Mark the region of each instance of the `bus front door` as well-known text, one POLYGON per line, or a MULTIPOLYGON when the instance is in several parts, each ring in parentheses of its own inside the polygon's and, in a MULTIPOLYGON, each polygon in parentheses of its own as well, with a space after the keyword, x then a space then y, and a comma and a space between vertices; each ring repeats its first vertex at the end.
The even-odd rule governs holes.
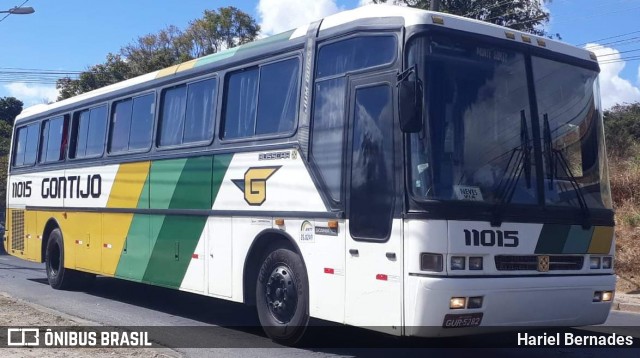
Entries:
POLYGON ((346 288, 345 323, 369 328, 397 335, 402 334, 402 295, 403 291, 402 242, 402 221, 396 213, 397 198, 398 174, 403 172, 398 169, 394 143, 399 141, 395 133, 395 72, 353 78, 349 81, 349 129, 348 134, 346 192, 347 203, 346 288))

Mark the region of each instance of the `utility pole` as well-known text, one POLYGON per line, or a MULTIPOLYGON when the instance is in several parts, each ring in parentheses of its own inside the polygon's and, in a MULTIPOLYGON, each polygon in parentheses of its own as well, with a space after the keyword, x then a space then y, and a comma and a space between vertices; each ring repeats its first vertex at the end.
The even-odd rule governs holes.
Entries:
POLYGON ((435 11, 439 11, 440 9, 440 0, 431 0, 430 5, 430 10, 435 11))

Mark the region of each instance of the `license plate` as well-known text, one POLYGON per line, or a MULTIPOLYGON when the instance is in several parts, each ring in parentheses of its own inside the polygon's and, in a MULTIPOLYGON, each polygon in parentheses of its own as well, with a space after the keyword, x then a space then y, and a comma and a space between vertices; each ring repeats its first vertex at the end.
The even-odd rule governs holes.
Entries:
POLYGON ((479 326, 483 317, 483 313, 473 313, 469 314, 446 314, 443 323, 443 328, 454 328, 475 327, 479 326))

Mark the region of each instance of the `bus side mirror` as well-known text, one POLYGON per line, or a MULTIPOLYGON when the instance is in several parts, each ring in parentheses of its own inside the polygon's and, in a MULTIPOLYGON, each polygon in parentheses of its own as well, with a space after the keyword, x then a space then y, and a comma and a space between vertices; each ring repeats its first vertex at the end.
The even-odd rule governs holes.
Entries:
POLYGON ((422 114, 422 91, 419 81, 411 80, 405 80, 398 83, 398 93, 399 99, 398 103, 399 109, 399 121, 402 132, 407 133, 417 133, 421 131, 423 127, 422 114))

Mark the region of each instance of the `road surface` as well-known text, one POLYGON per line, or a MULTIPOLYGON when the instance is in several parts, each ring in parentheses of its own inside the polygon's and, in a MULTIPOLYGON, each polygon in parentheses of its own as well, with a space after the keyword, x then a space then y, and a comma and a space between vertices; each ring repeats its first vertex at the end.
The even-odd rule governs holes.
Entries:
MULTIPOLYGON (((454 347, 472 347, 488 343, 496 347, 513 344, 514 334, 496 334, 448 339, 400 339, 361 329, 341 326, 334 329, 324 329, 310 340, 307 346, 339 348, 323 348, 299 349, 280 346, 267 339, 259 327, 254 309, 244 305, 173 290, 104 277, 98 277, 93 287, 85 291, 60 291, 51 289, 48 285, 43 264, 30 263, 4 254, 0 256, 0 291, 10 296, 71 316, 108 326, 200 326, 215 330, 215 346, 229 348, 174 348, 178 353, 187 357, 221 356, 226 357, 261 357, 267 354, 277 358, 342 356, 346 357, 395 356, 423 357, 429 355, 479 358, 479 349, 454 347)), ((576 358, 611 356, 618 358, 640 356, 640 349, 618 348, 545 348, 535 347, 522 349, 498 348, 483 348, 481 356, 525 358, 529 357, 576 358)), ((605 325, 575 332, 607 331, 613 330, 620 334, 637 334, 640 323, 640 314, 612 311, 605 325)))

